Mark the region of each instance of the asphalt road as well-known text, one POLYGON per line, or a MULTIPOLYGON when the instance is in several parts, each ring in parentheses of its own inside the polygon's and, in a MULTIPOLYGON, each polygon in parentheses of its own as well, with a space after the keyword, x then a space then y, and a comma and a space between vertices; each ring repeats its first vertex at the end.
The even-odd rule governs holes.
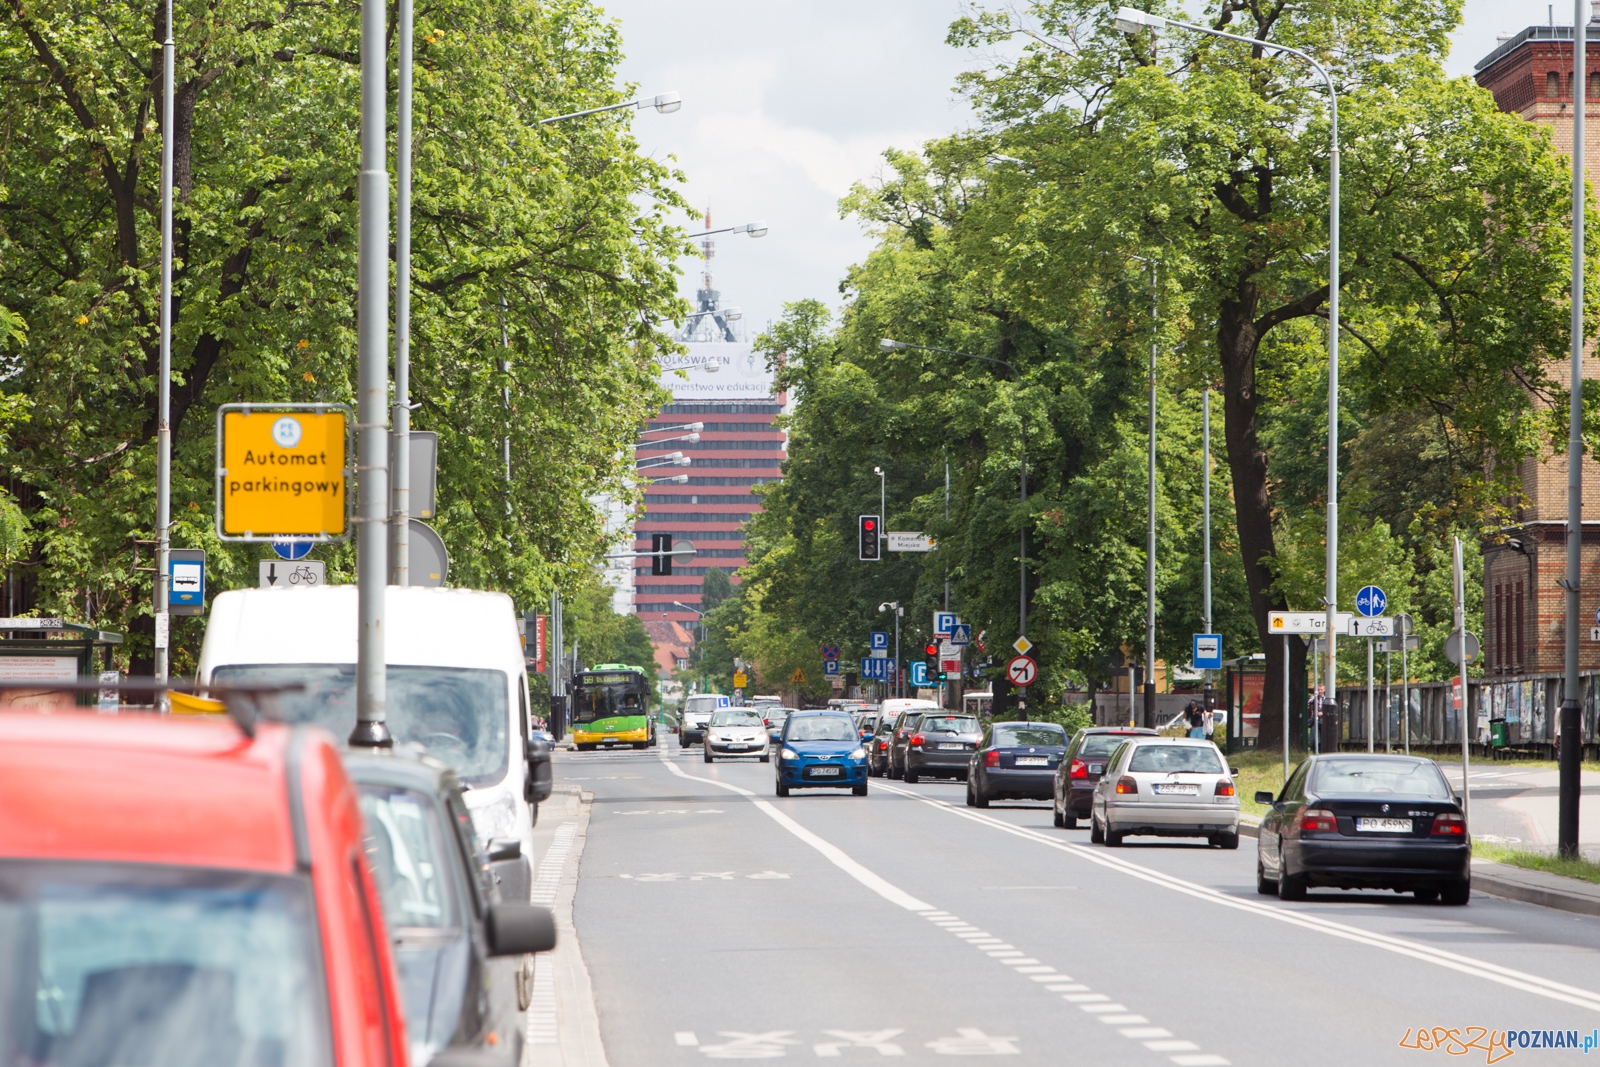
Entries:
MULTIPOLYGON (((1471 1029, 1592 1033, 1600 1026, 1600 921, 1478 895, 1464 909, 1422 904, 1393 893, 1314 891, 1306 903, 1285 904, 1254 892, 1255 842, 1228 853, 1189 842, 1134 839, 1120 850, 1088 845, 1087 830, 1057 831, 1044 804, 967 809, 959 784, 873 781, 868 798, 828 789, 775 798, 770 764, 702 762, 699 753, 665 745, 658 750, 561 754, 557 776, 595 794, 575 904, 575 923, 592 979, 605 1048, 612 1067, 741 1058, 949 1063, 949 1058, 1002 1055, 1019 1064, 1402 1064, 1500 1062, 1507 1054, 1471 1029), (1471 1048, 1431 1049, 1436 1028, 1454 1029, 1471 1048)), ((1567 1059, 1583 1052, 1514 1047, 1514 1057, 1567 1059)))

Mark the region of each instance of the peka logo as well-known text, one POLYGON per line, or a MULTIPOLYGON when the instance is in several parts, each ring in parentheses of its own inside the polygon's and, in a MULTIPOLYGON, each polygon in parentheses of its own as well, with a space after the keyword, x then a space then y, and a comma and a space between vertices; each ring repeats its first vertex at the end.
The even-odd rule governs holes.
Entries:
POLYGON ((286 449, 292 449, 298 446, 303 436, 303 429, 299 420, 287 415, 276 420, 271 429, 271 435, 274 442, 280 447, 286 449))

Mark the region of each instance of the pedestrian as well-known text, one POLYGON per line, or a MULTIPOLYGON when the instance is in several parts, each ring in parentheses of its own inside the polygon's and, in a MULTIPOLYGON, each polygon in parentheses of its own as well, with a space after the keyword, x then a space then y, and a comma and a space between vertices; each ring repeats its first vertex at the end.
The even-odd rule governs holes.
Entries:
POLYGON ((1333 707, 1325 694, 1325 685, 1318 683, 1315 688, 1315 693, 1308 702, 1308 723, 1311 733, 1313 753, 1321 753, 1323 743, 1324 711, 1333 707))
POLYGON ((1184 712, 1188 725, 1187 737, 1201 739, 1206 738, 1205 723, 1205 715, 1197 702, 1191 700, 1185 708, 1184 712))

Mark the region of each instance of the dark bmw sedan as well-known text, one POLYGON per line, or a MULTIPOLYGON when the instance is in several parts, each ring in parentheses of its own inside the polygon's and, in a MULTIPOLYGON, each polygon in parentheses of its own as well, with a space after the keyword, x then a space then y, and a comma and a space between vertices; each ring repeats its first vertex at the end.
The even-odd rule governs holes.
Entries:
POLYGON ((969 759, 966 802, 969 807, 987 807, 991 800, 1011 799, 1050 800, 1055 772, 1066 749, 1066 735, 1061 727, 1050 723, 1002 722, 992 724, 987 730, 979 747, 969 759))
POLYGON ((1089 819, 1095 786, 1103 775, 1110 756, 1123 741, 1135 736, 1157 736, 1157 731, 1145 728, 1127 727, 1092 727, 1077 731, 1060 763, 1053 779, 1053 820, 1055 826, 1070 829, 1077 827, 1077 819, 1089 819))
POLYGON ((1403 756, 1332 754, 1309 757, 1294 771, 1280 796, 1257 792, 1256 801, 1272 804, 1259 829, 1257 891, 1287 900, 1304 899, 1308 887, 1367 888, 1414 892, 1419 901, 1461 905, 1469 902, 1471 845, 1462 811, 1442 773, 1431 760, 1403 756))
POLYGON ((949 777, 964 781, 968 777, 968 759, 977 748, 983 734, 976 716, 930 712, 922 715, 906 747, 903 780, 914 785, 922 777, 949 777))

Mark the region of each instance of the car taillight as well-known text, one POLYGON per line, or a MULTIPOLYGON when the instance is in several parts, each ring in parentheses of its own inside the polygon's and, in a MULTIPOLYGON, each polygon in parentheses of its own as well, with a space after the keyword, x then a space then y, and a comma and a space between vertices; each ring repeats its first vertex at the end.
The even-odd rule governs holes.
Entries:
POLYGON ((1072 778, 1087 778, 1087 766, 1082 760, 1074 759, 1071 764, 1069 770, 1069 776, 1072 778))
POLYGON ((1443 835, 1464 836, 1466 832, 1466 826, 1465 821, 1461 815, 1453 812, 1444 812, 1436 815, 1432 825, 1431 833, 1435 835, 1443 835))
POLYGON ((1302 810, 1295 821, 1300 832, 1320 832, 1337 833, 1338 829, 1336 816, 1330 810, 1310 808, 1302 810))
POLYGON ((1115 789, 1116 793, 1121 794, 1136 794, 1139 792, 1136 780, 1128 776, 1123 776, 1117 783, 1115 789))
POLYGON ((999 755, 997 751, 991 750, 985 753, 984 762, 985 766, 990 767, 997 767, 999 762, 999 755))
POLYGON ((1220 779, 1216 782, 1214 793, 1217 796, 1234 796, 1236 792, 1234 783, 1229 779, 1220 779))
POLYGON ((913 736, 910 741, 910 745, 921 747, 925 742, 925 736, 919 733, 913 736))

